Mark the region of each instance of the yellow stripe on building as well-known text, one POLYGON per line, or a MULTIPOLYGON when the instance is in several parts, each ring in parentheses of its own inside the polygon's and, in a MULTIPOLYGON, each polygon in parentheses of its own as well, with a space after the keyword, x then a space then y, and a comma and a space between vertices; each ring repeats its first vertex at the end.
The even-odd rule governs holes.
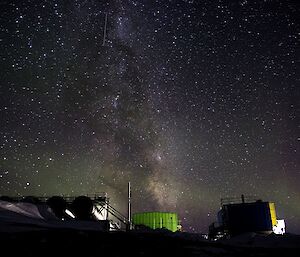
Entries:
POLYGON ((271 215, 272 226, 276 225, 277 223, 277 219, 276 215, 275 204, 271 202, 269 202, 270 215, 271 215))

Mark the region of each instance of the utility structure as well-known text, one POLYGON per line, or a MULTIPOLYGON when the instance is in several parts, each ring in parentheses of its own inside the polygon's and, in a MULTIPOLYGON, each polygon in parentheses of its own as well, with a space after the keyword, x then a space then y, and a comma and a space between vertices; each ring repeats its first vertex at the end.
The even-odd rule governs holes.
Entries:
POLYGON ((225 237, 232 237, 243 233, 252 232, 260 233, 269 234, 273 232, 279 234, 285 233, 285 229, 284 220, 277 220, 275 208, 275 204, 273 202, 263 201, 254 197, 249 196, 249 197, 242 195, 241 198, 234 197, 232 198, 225 198, 221 199, 221 208, 217 214, 218 222, 212 223, 209 227, 209 238, 216 240, 217 239, 225 237))
POLYGON ((39 197, 33 196, 13 197, 1 196, 0 200, 11 202, 25 202, 35 204, 35 205, 46 204, 51 208, 54 214, 58 219, 65 220, 75 219, 78 220, 86 220, 98 222, 100 223, 102 228, 106 231, 121 230, 128 227, 129 222, 128 218, 110 204, 109 198, 106 192, 102 192, 94 194, 77 196, 47 196, 39 197), (114 220, 110 218, 114 216, 114 220))
POLYGON ((177 213, 165 212, 151 212, 133 213, 132 215, 131 206, 131 182, 128 182, 128 207, 127 220, 128 218, 127 230, 137 229, 135 230, 144 229, 166 229, 173 232, 179 231, 181 230, 181 226, 178 217, 177 213))
POLYGON ((165 229, 174 232, 181 231, 181 226, 177 213, 169 212, 145 212, 141 213, 137 213, 133 214, 132 221, 132 222, 137 230, 142 229, 147 229, 145 230, 151 229, 155 230, 156 229, 165 229))
POLYGON ((174 232, 182 230, 177 213, 152 211, 132 214, 132 209, 131 202, 132 198, 131 191, 131 182, 128 182, 128 192, 127 215, 124 215, 110 204, 109 198, 106 192, 97 193, 92 195, 68 196, 45 196, 41 197, 31 196, 14 197, 0 196, 0 200, 14 203, 19 202, 24 202, 33 204, 38 206, 47 204, 51 209, 53 214, 62 221, 77 220, 93 221, 98 222, 98 227, 105 231, 124 230, 128 231, 134 229, 166 229, 174 232))

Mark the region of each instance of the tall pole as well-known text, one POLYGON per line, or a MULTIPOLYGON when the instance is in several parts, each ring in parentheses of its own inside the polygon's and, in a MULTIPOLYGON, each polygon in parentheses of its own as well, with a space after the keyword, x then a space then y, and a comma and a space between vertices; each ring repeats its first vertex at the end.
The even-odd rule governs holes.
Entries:
POLYGON ((128 215, 129 229, 131 229, 131 182, 128 182, 128 215))
POLYGON ((102 46, 106 45, 105 44, 106 38, 107 22, 107 12, 105 15, 105 22, 104 29, 103 42, 102 46))
POLYGON ((245 203, 245 198, 243 194, 241 195, 242 203, 245 203))

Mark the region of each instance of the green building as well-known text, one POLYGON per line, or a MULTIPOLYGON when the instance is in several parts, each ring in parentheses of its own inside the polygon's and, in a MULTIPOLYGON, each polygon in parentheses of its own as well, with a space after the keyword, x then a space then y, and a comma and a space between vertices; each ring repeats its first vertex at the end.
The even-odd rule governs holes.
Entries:
POLYGON ((173 232, 179 231, 181 227, 179 223, 178 216, 176 213, 162 212, 145 212, 143 213, 137 213, 133 214, 132 218, 132 222, 134 226, 142 225, 148 227, 152 229, 159 229, 164 228, 169 230, 173 232))

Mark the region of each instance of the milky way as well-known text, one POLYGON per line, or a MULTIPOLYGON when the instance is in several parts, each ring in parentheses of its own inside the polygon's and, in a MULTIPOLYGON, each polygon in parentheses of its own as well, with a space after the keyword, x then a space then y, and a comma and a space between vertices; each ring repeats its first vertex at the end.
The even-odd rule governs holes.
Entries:
POLYGON ((112 1, 2 1, 0 5, 1 12, 0 33, 1 56, 0 113, 0 195, 51 195, 55 194, 76 195, 107 191, 114 206, 126 212, 126 186, 128 181, 132 182, 133 212, 158 210, 178 212, 186 231, 206 232, 209 224, 215 220, 221 198, 244 194, 275 202, 279 217, 286 219, 288 232, 300 232, 299 108, 299 77, 296 70, 299 33, 296 3, 292 1, 112 1))

